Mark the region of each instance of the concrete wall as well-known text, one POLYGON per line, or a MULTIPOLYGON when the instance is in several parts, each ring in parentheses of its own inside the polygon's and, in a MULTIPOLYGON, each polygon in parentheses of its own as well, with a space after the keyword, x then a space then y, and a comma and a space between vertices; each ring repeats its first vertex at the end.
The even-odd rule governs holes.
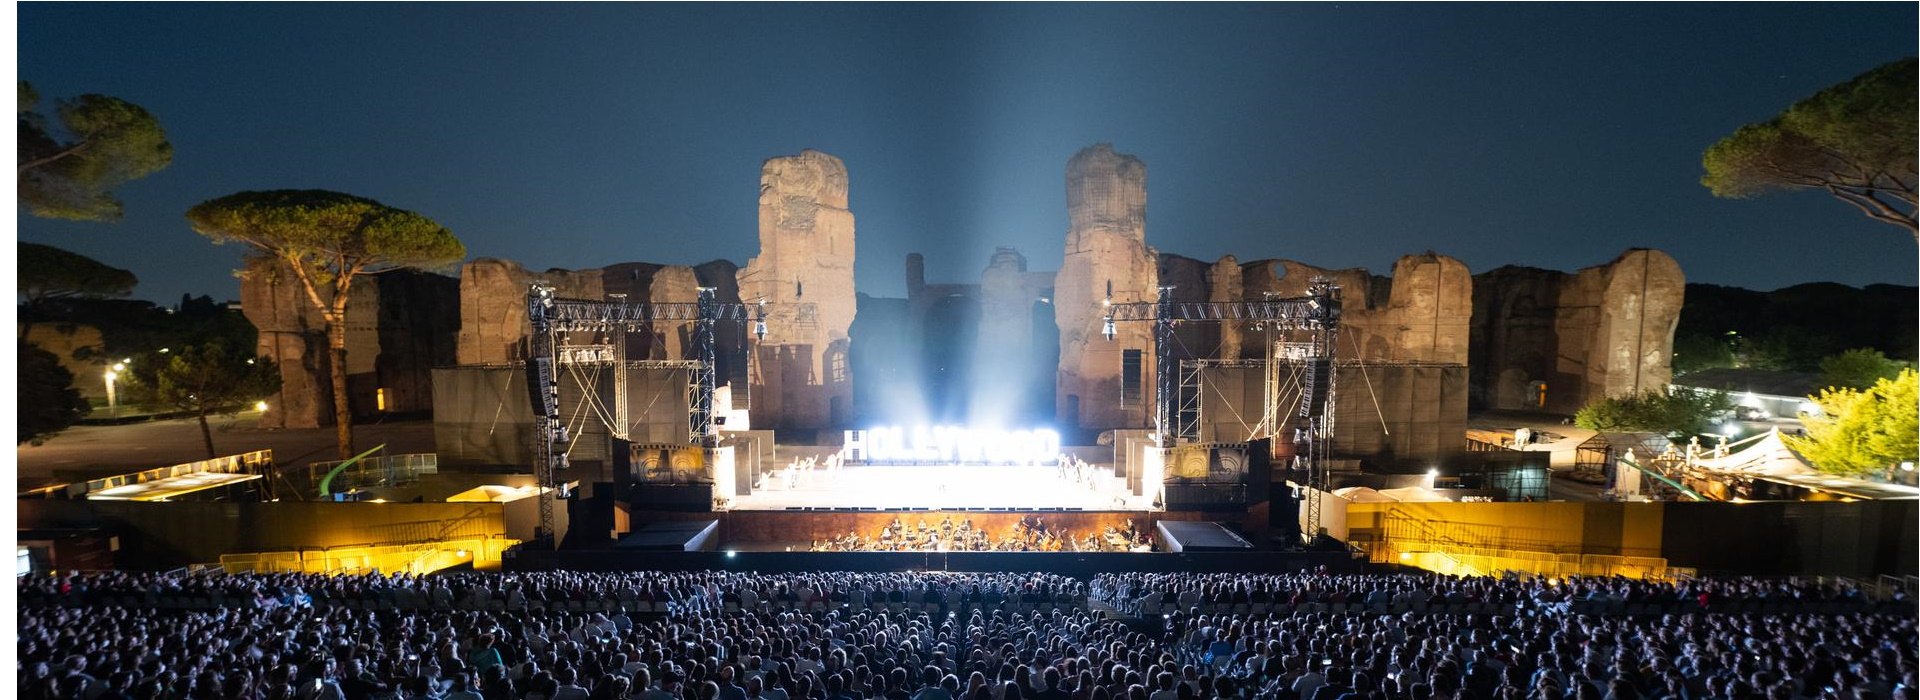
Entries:
MULTIPOLYGON (((504 367, 459 367, 434 370, 436 452, 442 465, 531 465, 532 415, 523 369, 504 367)), ((584 369, 578 374, 563 369, 558 381, 563 418, 572 429, 574 444, 568 456, 579 475, 568 478, 612 479, 612 438, 598 411, 613 409, 614 384, 611 367, 598 370, 584 369)), ((689 435, 686 370, 628 368, 629 435, 632 442, 685 444, 689 435)))
POLYGON ((1665 558, 1669 566, 1695 569, 1707 574, 1873 576, 1882 574, 1909 575, 1916 573, 1916 552, 1920 549, 1920 504, 1913 501, 1873 501, 1850 503, 1779 502, 1749 503, 1614 503, 1586 502, 1500 503, 1350 503, 1332 498, 1329 511, 1344 510, 1348 534, 1357 541, 1383 541, 1390 531, 1418 531, 1463 547, 1482 547, 1531 552, 1665 558))
MULTIPOLYGON (((1337 366, 1335 381, 1339 392, 1334 414, 1333 457, 1342 460, 1358 460, 1366 466, 1379 470, 1421 472, 1456 459, 1463 452, 1468 378, 1464 365, 1369 365, 1348 363, 1337 366)), ((1265 369, 1256 368, 1214 368, 1203 371, 1200 407, 1200 439, 1207 442, 1240 442, 1269 433, 1260 432, 1265 394, 1265 369)), ((1276 433, 1291 439, 1286 427, 1294 424, 1299 399, 1297 369, 1290 367, 1281 373, 1281 395, 1277 410, 1282 429, 1276 433)))

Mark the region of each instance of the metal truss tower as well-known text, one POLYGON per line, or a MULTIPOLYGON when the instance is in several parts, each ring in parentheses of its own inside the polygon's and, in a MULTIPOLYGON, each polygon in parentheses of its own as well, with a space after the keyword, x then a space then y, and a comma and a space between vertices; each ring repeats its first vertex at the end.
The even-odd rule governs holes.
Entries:
MULTIPOLYGON (((1117 322, 1154 322, 1156 388, 1156 435, 1160 449, 1198 440, 1199 369, 1185 367, 1175 355, 1175 324, 1185 322, 1255 322, 1280 330, 1304 330, 1312 335, 1298 416, 1300 421, 1294 433, 1296 469, 1306 471, 1308 486, 1324 492, 1328 486, 1335 391, 1333 360, 1341 313, 1340 287, 1323 278, 1314 279, 1305 296, 1240 302, 1179 302, 1172 299, 1172 286, 1161 286, 1156 302, 1107 303, 1102 330, 1111 341, 1117 322)), ((1320 532, 1321 512, 1317 498, 1308 500, 1306 516, 1310 537, 1320 532)))
MULTIPOLYGON (((557 472, 567 469, 566 448, 571 441, 559 411, 557 374, 562 363, 610 362, 621 375, 626 371, 624 335, 659 322, 690 322, 694 323, 693 356, 687 394, 689 401, 689 444, 710 448, 717 446, 713 401, 716 390, 716 349, 714 331, 716 323, 753 321, 755 338, 765 337, 766 304, 719 303, 713 287, 700 287, 698 302, 628 303, 622 296, 608 301, 556 299, 550 286, 531 285, 526 302, 530 329, 527 384, 535 415, 535 475, 542 489, 537 536, 540 546, 555 548, 553 521, 553 489, 558 485, 557 472), (561 334, 571 332, 613 332, 617 341, 610 348, 562 346, 561 334)), ((621 410, 612 429, 623 436, 626 432, 627 416, 621 410)), ((616 406, 624 406, 624 396, 617 398, 616 406)), ((625 387, 623 377, 615 383, 625 387)))

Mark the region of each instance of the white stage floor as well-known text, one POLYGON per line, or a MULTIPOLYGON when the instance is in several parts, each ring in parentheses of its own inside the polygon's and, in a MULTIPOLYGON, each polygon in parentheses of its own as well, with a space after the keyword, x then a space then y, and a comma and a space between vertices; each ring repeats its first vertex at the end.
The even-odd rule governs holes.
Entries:
POLYGON ((734 498, 732 510, 781 510, 812 507, 829 508, 929 509, 998 508, 1024 509, 1067 508, 1086 510, 1149 510, 1150 500, 1127 493, 1123 479, 1113 477, 1111 468, 1095 468, 1094 486, 1062 477, 1055 466, 867 466, 846 466, 836 470, 820 468, 798 473, 794 483, 786 487, 776 475, 770 488, 755 488, 752 495, 734 498))

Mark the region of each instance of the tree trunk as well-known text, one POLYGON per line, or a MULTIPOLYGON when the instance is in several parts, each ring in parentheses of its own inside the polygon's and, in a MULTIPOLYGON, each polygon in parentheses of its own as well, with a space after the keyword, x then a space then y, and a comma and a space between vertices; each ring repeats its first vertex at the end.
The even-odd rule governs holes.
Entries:
POLYGON ((213 459, 218 457, 211 435, 209 424, 207 418, 205 406, 199 406, 196 411, 197 416, 207 454, 208 459, 213 459))
POLYGON ((346 352, 346 330, 342 313, 328 320, 329 361, 332 389, 339 460, 350 459, 354 454, 351 421, 351 411, 348 398, 346 352))

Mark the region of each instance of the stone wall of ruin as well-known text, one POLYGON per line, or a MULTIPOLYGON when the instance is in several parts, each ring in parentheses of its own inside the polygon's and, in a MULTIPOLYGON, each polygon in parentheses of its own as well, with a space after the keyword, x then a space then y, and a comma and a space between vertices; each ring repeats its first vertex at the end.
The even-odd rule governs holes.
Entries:
MULTIPOLYGON (((1281 297, 1303 296, 1314 279, 1326 278, 1341 287, 1343 312, 1336 358, 1378 362, 1406 362, 1466 364, 1474 280, 1465 265, 1456 258, 1430 253, 1404 256, 1397 260, 1391 277, 1375 277, 1363 269, 1330 270, 1288 260, 1264 260, 1241 264, 1242 300, 1255 301, 1270 295, 1281 297)), ((1246 344, 1249 357, 1264 357, 1263 340, 1246 344)))
POLYGON ((1145 243, 1146 201, 1146 163, 1135 157, 1117 153, 1110 144, 1098 144, 1076 153, 1067 165, 1067 199, 1070 219, 1064 260, 1055 280, 1055 308, 1060 340, 1060 358, 1056 397, 1057 414, 1062 424, 1096 428, 1145 427, 1153 415, 1152 330, 1148 323, 1118 323, 1114 340, 1104 339, 1102 303, 1110 297, 1114 303, 1151 302, 1157 298, 1159 282, 1157 252, 1145 243), (1142 354, 1139 401, 1122 402, 1123 358, 1128 349, 1142 354))
MULTIPOLYGON (((242 312, 257 329, 257 355, 276 361, 283 383, 278 394, 268 400, 269 407, 258 424, 266 428, 314 428, 333 425, 333 408, 324 321, 295 278, 282 266, 269 260, 251 258, 241 276, 242 312)), ((358 310, 350 297, 347 318, 355 318, 358 310)), ((349 333, 348 354, 353 357, 355 334, 349 333)))
MULTIPOLYGON (((1400 258, 1391 277, 1375 277, 1363 269, 1330 270, 1288 260, 1262 260, 1242 263, 1230 255, 1212 263, 1166 254, 1160 256, 1161 283, 1173 285, 1175 298, 1184 301, 1258 301, 1268 297, 1302 297, 1315 279, 1327 279, 1341 287, 1343 312, 1335 358, 1343 362, 1336 380, 1339 394, 1334 449, 1340 459, 1379 465, 1434 465, 1459 451, 1466 418, 1466 354, 1471 312, 1472 280, 1463 262, 1431 253, 1400 258)), ((1262 369, 1213 369, 1204 373, 1198 428, 1201 440, 1235 442, 1276 431, 1264 423, 1265 373, 1262 369)), ((1205 323, 1178 324, 1176 355, 1184 359, 1266 359, 1268 342, 1308 340, 1304 331, 1279 331, 1256 323, 1205 323)), ((1283 388, 1277 413, 1285 421, 1297 411, 1297 393, 1283 388)))
MULTIPOLYGON (((598 268, 576 270, 552 269, 536 273, 513 261, 479 257, 463 266, 460 287, 461 322, 456 361, 464 366, 518 362, 525 358, 527 333, 526 294, 535 281, 553 287, 558 298, 605 300, 621 294, 632 303, 695 302, 701 285, 715 288, 718 301, 738 303, 739 297, 734 278, 737 266, 721 259, 693 267, 638 263, 620 263, 598 268)), ((691 347, 691 323, 673 322, 635 330, 626 337, 628 360, 686 359, 691 347)), ((748 329, 737 323, 721 323, 714 329, 723 384, 743 345, 741 341, 748 329)), ((590 342, 583 334, 577 342, 590 342)))
MULTIPOLYGON (((1064 258, 1058 273, 1031 271, 1016 250, 1004 249, 990 258, 978 284, 928 284, 919 255, 907 258, 908 300, 857 300, 853 284, 854 218, 849 209, 847 168, 838 158, 812 150, 764 162, 758 203, 760 251, 744 268, 721 260, 695 267, 629 263, 588 270, 531 271, 511 261, 480 258, 465 265, 459 287, 456 359, 461 364, 507 363, 523 358, 526 332, 525 293, 535 279, 554 286, 561 297, 597 299, 620 293, 637 302, 693 302, 701 285, 718 287, 721 301, 768 302, 767 336, 750 345, 746 325, 720 324, 721 383, 735 382, 736 408, 751 401, 754 428, 816 429, 849 426, 854 417, 851 330, 861 304, 891 320, 886 328, 866 324, 884 357, 867 348, 861 368, 885 365, 894 373, 872 379, 896 388, 863 393, 867 403, 893 401, 921 388, 928 319, 936 307, 963 302, 977 312, 978 330, 964 339, 965 355, 988 359, 1052 344, 1036 302, 1050 298, 1059 354, 1052 392, 1054 415, 1081 427, 1103 429, 1147 427, 1153 416, 1155 378, 1151 323, 1120 323, 1111 342, 1102 336, 1102 302, 1150 302, 1164 283, 1182 300, 1231 301, 1302 295, 1315 278, 1328 278, 1343 288, 1344 316, 1337 357, 1351 362, 1470 368, 1473 402, 1492 408, 1525 408, 1533 381, 1549 384, 1547 410, 1569 414, 1589 398, 1663 387, 1670 377, 1670 348, 1684 281, 1672 259, 1656 251, 1631 251, 1612 263, 1571 274, 1509 267, 1474 276, 1460 260, 1433 253, 1403 256, 1384 277, 1359 269, 1326 269, 1288 260, 1200 260, 1161 254, 1146 242, 1146 165, 1104 143, 1076 153, 1065 168, 1069 219, 1064 258), (1130 349, 1141 356, 1138 397, 1122 402, 1122 359, 1130 349)), ((320 403, 283 400, 285 413, 325 419, 324 342, 287 285, 249 283, 247 313, 261 329, 261 351, 290 361, 289 387, 314 389, 320 403)), ((1185 357, 1264 359, 1274 332, 1247 324, 1194 323, 1176 328, 1185 357)), ((1431 410, 1398 409, 1405 421, 1453 429, 1466 409, 1424 388, 1425 378, 1366 388, 1342 384, 1345 401, 1434 403, 1431 410)), ((629 359, 679 359, 691 349, 690 326, 672 323, 628 335, 629 359)), ((387 344, 384 294, 367 289, 381 329, 355 328, 356 344, 387 344)), ((1396 448, 1402 457, 1442 447, 1441 440, 1396 448)), ((355 372, 373 356, 349 352, 355 372)), ((1440 372, 1456 385, 1462 373, 1440 372)))
POLYGON ((820 429, 842 424, 852 415, 852 377, 848 368, 849 332, 857 307, 853 278, 855 255, 854 218, 848 207, 848 177, 846 167, 837 157, 807 149, 799 155, 773 158, 763 163, 759 201, 759 254, 737 273, 741 299, 768 303, 767 336, 755 347, 752 372, 752 424, 757 428, 820 429))
MULTIPOLYGON (((432 410, 431 369, 453 362, 460 320, 457 279, 420 271, 401 270, 359 278, 350 289, 346 315, 348 400, 352 414, 405 413, 432 410)), ((242 311, 258 331, 257 354, 276 361, 283 382, 280 392, 269 400, 259 425, 270 428, 315 428, 333 425, 333 403, 324 320, 298 281, 279 263, 254 257, 241 274, 242 311)))
POLYGON ((1502 267, 1476 276, 1472 333, 1473 403, 1479 407, 1503 410, 1543 410, 1569 416, 1591 400, 1664 389, 1671 380, 1672 341, 1684 295, 1685 277, 1672 257, 1655 250, 1632 249, 1611 262, 1572 273, 1521 267, 1502 267))

